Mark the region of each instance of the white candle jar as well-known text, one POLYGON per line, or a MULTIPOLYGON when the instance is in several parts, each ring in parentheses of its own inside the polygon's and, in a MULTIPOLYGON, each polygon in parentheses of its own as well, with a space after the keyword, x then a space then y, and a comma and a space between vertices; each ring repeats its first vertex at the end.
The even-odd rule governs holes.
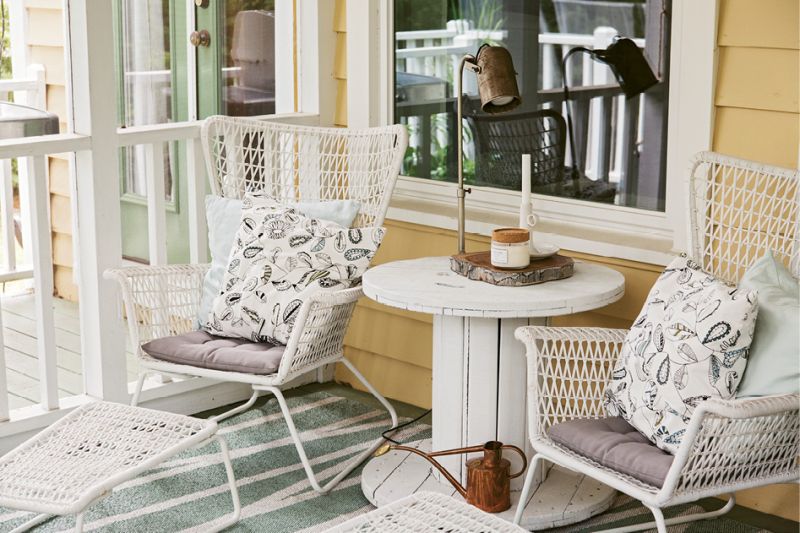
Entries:
POLYGON ((499 228, 492 231, 491 252, 491 264, 495 267, 507 269, 519 269, 526 268, 530 263, 530 254, 529 250, 530 236, 529 230, 522 228, 499 228))

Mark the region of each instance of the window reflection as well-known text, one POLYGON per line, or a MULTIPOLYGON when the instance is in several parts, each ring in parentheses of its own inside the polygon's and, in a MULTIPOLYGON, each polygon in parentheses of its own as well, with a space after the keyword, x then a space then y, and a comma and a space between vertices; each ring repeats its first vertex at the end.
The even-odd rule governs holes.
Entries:
POLYGON ((454 182, 456 178, 455 78, 460 57, 467 53, 475 54, 482 43, 498 44, 509 48, 517 70, 523 105, 513 112, 491 117, 480 112, 475 75, 465 74, 464 173, 467 184, 521 190, 521 153, 533 154, 532 191, 541 194, 663 211, 665 186, 664 167, 666 148, 666 68, 668 56, 669 16, 661 13, 663 1, 645 0, 487 0, 395 0, 395 121, 408 126, 410 141, 402 169, 405 175, 454 182), (642 96, 626 101, 609 68, 582 55, 573 56, 566 70, 571 95, 576 161, 572 161, 562 92, 561 59, 571 47, 606 48, 618 34, 633 38, 659 72, 662 82, 642 96))

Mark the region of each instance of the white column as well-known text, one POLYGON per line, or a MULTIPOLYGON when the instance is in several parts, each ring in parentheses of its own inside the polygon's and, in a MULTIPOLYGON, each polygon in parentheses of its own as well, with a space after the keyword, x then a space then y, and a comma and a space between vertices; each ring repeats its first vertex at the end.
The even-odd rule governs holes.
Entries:
POLYGON ((125 333, 117 311, 118 294, 114 282, 103 280, 103 271, 120 265, 122 250, 119 187, 118 142, 116 130, 116 99, 112 97, 117 91, 114 73, 114 49, 112 3, 105 0, 68 0, 65 13, 68 41, 68 62, 71 66, 71 104, 73 111, 70 127, 74 132, 92 137, 92 150, 80 152, 75 157, 78 199, 77 214, 80 240, 79 275, 80 323, 85 389, 90 396, 113 401, 127 401, 125 345, 125 333))
POLYGON ((297 2, 297 13, 299 72, 299 112, 319 114, 319 125, 328 126, 333 125, 336 103, 336 81, 333 76, 332 67, 334 60, 336 38, 333 26, 334 2, 330 0, 305 0, 297 2))
POLYGON ((276 114, 296 112, 295 92, 294 59, 297 54, 294 48, 294 17, 293 2, 275 2, 275 50, 281 52, 275 54, 275 110, 276 114))
POLYGON ((380 62, 381 45, 380 40, 380 3, 367 0, 348 0, 347 5, 347 77, 348 85, 347 103, 349 127, 367 127, 380 125, 380 101, 381 97, 380 62))

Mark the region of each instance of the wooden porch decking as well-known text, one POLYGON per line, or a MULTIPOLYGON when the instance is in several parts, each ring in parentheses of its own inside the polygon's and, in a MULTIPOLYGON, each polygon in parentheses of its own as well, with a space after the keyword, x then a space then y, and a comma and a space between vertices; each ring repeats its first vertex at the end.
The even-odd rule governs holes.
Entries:
MULTIPOLYGON (((39 403, 39 388, 34 295, 30 293, 18 295, 2 295, 3 340, 5 344, 5 354, 9 396, 9 409, 15 409, 39 403)), ((56 298, 54 304, 55 337, 57 348, 58 382, 59 394, 61 398, 84 393, 83 385, 78 303, 56 298)), ((128 345, 126 355, 128 381, 135 381, 138 363, 134 354, 128 345)))

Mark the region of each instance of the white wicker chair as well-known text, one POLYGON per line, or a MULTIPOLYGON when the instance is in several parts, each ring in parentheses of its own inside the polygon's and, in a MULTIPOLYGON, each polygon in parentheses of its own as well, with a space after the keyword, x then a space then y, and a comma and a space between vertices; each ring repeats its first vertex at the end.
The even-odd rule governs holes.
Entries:
MULTIPOLYGON (((656 522, 610 530, 618 533, 655 528, 661 533, 666 532, 666 526, 719 516, 734 507, 733 492, 762 485, 791 482, 800 478, 800 396, 794 394, 724 401, 710 400, 698 405, 662 487, 654 487, 596 463, 553 442, 546 433, 550 427, 563 421, 604 417, 603 395, 627 330, 595 328, 520 327, 515 336, 527 345, 529 435, 536 454, 528 471, 520 501, 527 502, 537 464, 544 460, 581 472, 639 500, 652 511, 656 522), (665 520, 661 508, 722 494, 731 494, 727 503, 716 511, 665 520)), ((690 199, 692 255, 706 270, 727 281, 737 282, 749 264, 769 249, 788 266, 796 278, 800 272, 800 231, 798 227, 798 171, 771 167, 710 153, 700 153, 692 166, 690 199)), ((515 517, 518 524, 525 505, 521 502, 515 517)))
MULTIPOLYGON (((353 227, 381 226, 407 144, 407 134, 403 126, 363 129, 305 127, 248 119, 216 116, 206 120, 201 130, 205 157, 214 194, 238 198, 251 191, 263 191, 284 202, 354 199, 361 206, 353 227)), ((317 492, 328 492, 362 462, 383 442, 380 438, 322 487, 312 470, 281 390, 292 380, 331 363, 342 362, 390 412, 393 427, 397 425, 397 417, 393 408, 343 355, 343 341, 354 307, 362 292, 360 287, 315 294, 301 309, 277 372, 267 376, 199 368, 154 359, 141 350, 141 345, 154 339, 187 333, 193 330, 202 292, 203 278, 210 265, 171 265, 123 268, 106 271, 106 277, 120 282, 132 342, 137 347, 141 370, 132 403, 136 405, 147 374, 164 374, 168 376, 196 376, 252 385, 253 393, 247 402, 214 418, 219 420, 241 412, 252 406, 262 391, 275 394, 311 485, 317 492)))

